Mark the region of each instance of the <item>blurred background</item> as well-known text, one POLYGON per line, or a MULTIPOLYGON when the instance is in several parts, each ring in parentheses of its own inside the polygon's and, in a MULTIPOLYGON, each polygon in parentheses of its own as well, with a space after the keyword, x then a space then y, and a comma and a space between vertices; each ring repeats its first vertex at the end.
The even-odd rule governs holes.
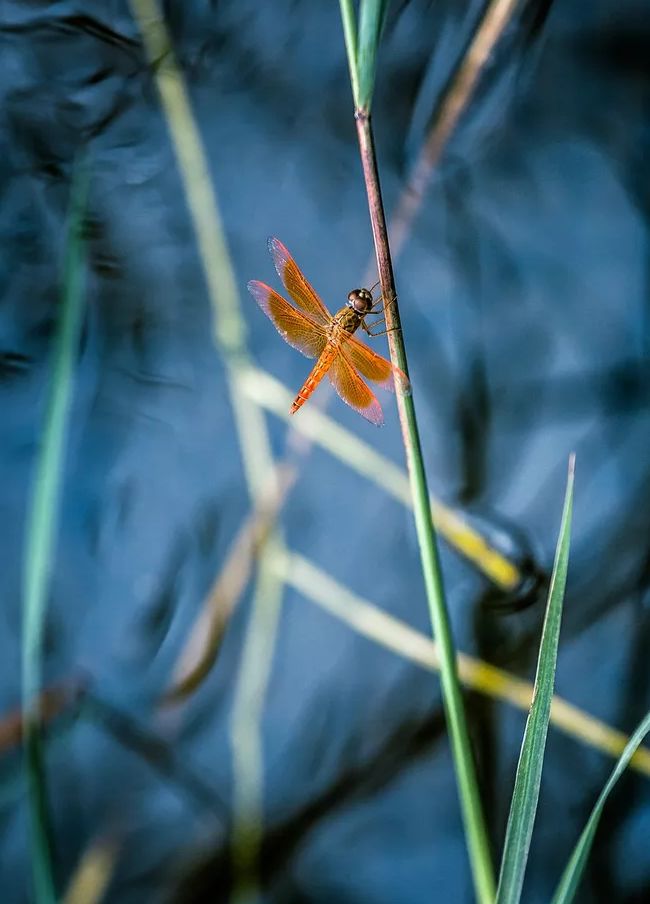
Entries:
MULTIPOLYGON (((72 175, 80 155, 88 162, 83 323, 75 366, 56 553, 46 615, 43 670, 47 773, 57 888, 68 902, 470 902, 473 898, 411 512, 405 503, 403 455, 394 399, 381 393, 387 426, 376 430, 323 387, 288 427, 286 412, 311 365, 283 342, 244 289, 251 277, 280 288, 266 248, 267 235, 280 236, 332 311, 352 287, 376 280, 338 5, 332 2, 127 0, 45 3, 7 0, 0 5, 0 230, 0 511, 2 515, 0 669, 0 875, 6 904, 32 900, 28 816, 20 748, 21 571, 27 506, 42 429, 53 338, 59 316, 72 175)), ((399 211, 414 172, 426 172, 409 219, 392 216, 402 233, 394 268, 430 486, 439 508, 444 576, 459 650, 508 672, 507 688, 532 679, 570 452, 578 455, 573 538, 556 691, 577 708, 551 729, 524 900, 547 903, 614 759, 582 712, 628 734, 650 706, 650 600, 648 218, 649 27, 646 4, 539 0, 516 3, 456 127, 440 152, 426 153, 487 4, 452 0, 393 0, 386 20, 373 113, 386 208, 399 211)), ((650 759, 626 774, 606 808, 579 902, 650 901, 650 759)), ((495 859, 500 852, 525 716, 487 677, 469 683, 467 705, 495 859)))

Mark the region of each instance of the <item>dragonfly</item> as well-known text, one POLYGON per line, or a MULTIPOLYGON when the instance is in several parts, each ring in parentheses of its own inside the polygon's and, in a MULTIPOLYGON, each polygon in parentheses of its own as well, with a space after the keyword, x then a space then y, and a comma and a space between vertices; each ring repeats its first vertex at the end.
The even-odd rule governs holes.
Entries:
POLYGON ((332 315, 279 239, 273 237, 268 240, 268 247, 278 274, 294 305, 263 282, 251 279, 246 288, 286 342, 307 357, 317 359, 291 406, 290 413, 294 414, 303 406, 326 375, 342 400, 373 424, 381 426, 384 421, 381 405, 363 378, 394 392, 394 380, 398 381, 403 391, 410 391, 408 378, 401 370, 358 339, 354 334, 360 327, 370 336, 383 334, 372 331, 372 327, 383 321, 383 316, 369 324, 365 318, 377 312, 382 299, 375 301, 371 290, 364 288, 355 289, 349 292, 346 303, 336 314, 332 315))

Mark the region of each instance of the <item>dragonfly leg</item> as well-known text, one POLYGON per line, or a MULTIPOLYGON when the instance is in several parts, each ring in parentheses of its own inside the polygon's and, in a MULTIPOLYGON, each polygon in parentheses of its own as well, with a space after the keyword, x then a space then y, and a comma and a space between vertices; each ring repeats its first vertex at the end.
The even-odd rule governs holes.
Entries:
POLYGON ((367 331, 368 336, 374 338, 379 337, 398 330, 398 327, 392 327, 376 332, 367 331))
MULTIPOLYGON (((361 326, 364 331, 370 336, 380 336, 395 330, 397 328, 391 328, 378 332, 372 332, 371 329, 376 325, 385 323, 385 318, 383 312, 378 318, 370 323, 366 323, 365 319, 362 321, 361 326)), ((374 302, 369 312, 368 313, 380 314, 379 309, 383 300, 383 296, 382 296, 374 302)), ((384 309, 395 304, 396 300, 395 294, 392 299, 384 305, 384 309)))
MULTIPOLYGON (((370 327, 380 323, 385 323, 385 317, 382 313, 377 319, 369 323, 365 323, 365 318, 362 325, 365 330, 365 326, 370 327)), ((379 313, 378 311, 373 313, 379 313)))
POLYGON ((384 335, 397 329, 396 327, 387 328, 380 331, 373 331, 372 328, 380 324, 385 324, 384 318, 380 318, 367 325, 364 320, 361 325, 363 329, 369 337, 375 337, 384 335))
MULTIPOLYGON (((370 310, 375 313, 378 311, 374 310, 381 307, 383 302, 383 295, 376 300, 374 302, 370 310)), ((395 304, 396 300, 396 295, 391 300, 385 304, 385 307, 390 307, 395 304)))
POLYGON ((379 318, 371 323, 366 323, 365 319, 361 321, 361 327, 367 335, 371 335, 371 329, 374 325, 385 322, 383 318, 379 318))

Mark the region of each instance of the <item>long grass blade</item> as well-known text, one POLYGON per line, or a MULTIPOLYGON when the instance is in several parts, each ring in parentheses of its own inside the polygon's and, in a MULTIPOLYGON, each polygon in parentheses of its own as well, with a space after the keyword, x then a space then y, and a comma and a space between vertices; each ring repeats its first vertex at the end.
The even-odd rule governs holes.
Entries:
POLYGON ((71 878, 62 900, 62 904, 99 904, 104 898, 114 872, 121 845, 115 834, 105 834, 93 840, 83 854, 71 878))
POLYGON ((280 622, 284 584, 284 575, 272 567, 275 562, 284 562, 283 544, 272 534, 259 562, 259 571, 253 599, 253 612, 248 622, 239 672, 236 678, 233 706, 229 726, 229 738, 232 751, 233 785, 231 851, 233 882, 232 904, 251 904, 261 899, 260 861, 264 828, 264 795, 265 773, 262 722, 273 664, 276 638, 280 622))
MULTIPOLYGON (((315 407, 304 406, 299 419, 293 419, 292 429, 326 450, 360 475, 376 484, 379 488, 411 509, 414 505, 407 473, 382 454, 372 445, 366 442, 315 407)), ((443 503, 439 498, 430 495, 430 507, 437 533, 505 591, 514 591, 524 576, 512 559, 507 558, 489 542, 486 536, 477 532, 460 512, 443 503)), ((242 375, 243 392, 258 404, 288 422, 291 417, 289 410, 296 392, 288 388, 267 372, 256 367, 245 370, 242 375)))
POLYGON ((358 103, 355 97, 355 106, 369 112, 373 96, 376 75, 377 55, 388 6, 388 0, 361 0, 359 15, 359 27, 357 57, 358 91, 358 103))
POLYGON ((524 734, 509 815, 496 900, 496 904, 518 904, 521 895, 538 801, 545 748, 551 709, 564 593, 568 566, 572 509, 575 460, 573 454, 570 459, 566 493, 539 653, 532 703, 524 734))
POLYGON ((47 807, 43 755, 40 731, 41 709, 39 698, 41 687, 43 640, 48 587, 52 565, 58 515, 59 498, 75 360, 82 320, 83 278, 83 256, 81 230, 87 190, 87 168, 77 167, 73 184, 64 274, 61 310, 54 343, 53 359, 42 440, 37 458, 28 513, 23 569, 22 692, 24 736, 30 817, 34 891, 37 904, 49 904, 56 900, 52 870, 51 845, 47 807))
MULTIPOLYGON (((239 303, 238 281, 234 270, 206 149, 192 106, 188 86, 175 54, 165 16, 164 4, 157 0, 129 0, 129 5, 140 29, 146 54, 151 65, 174 150, 190 216, 194 226, 202 265, 214 313, 215 336, 227 370, 227 380, 246 481, 253 505, 257 504, 278 477, 263 410, 242 392, 241 376, 248 368, 245 321, 239 303)), ((263 703, 262 699, 257 707, 249 707, 247 713, 259 723, 249 725, 247 739, 251 742, 249 748, 233 749, 233 771, 238 775, 239 789, 246 788, 233 799, 233 822, 238 826, 250 821, 249 815, 240 813, 238 808, 245 803, 248 813, 261 814, 264 794, 263 737, 261 726, 263 703)), ((274 656, 276 630, 269 630, 265 635, 261 629, 272 617, 279 617, 281 600, 270 600, 270 616, 261 605, 254 608, 250 618, 257 624, 249 626, 248 635, 267 641, 265 649, 257 640, 258 661, 248 654, 244 668, 252 671, 246 682, 257 679, 274 656)), ((239 876, 245 868, 254 872, 256 840, 246 837, 247 852, 234 865, 239 876)), ((280 531, 268 529, 269 540, 282 545, 280 531)), ((260 693, 265 690, 260 678, 260 693)))
MULTIPOLYGON (((277 566, 286 576, 287 583, 308 600, 318 605, 362 636, 423 669, 434 672, 441 668, 437 642, 384 611, 375 603, 359 596, 309 559, 289 550, 286 564, 281 561, 277 566)), ((492 699, 526 712, 530 709, 533 693, 533 684, 459 650, 457 657, 459 678, 465 687, 492 699)), ((630 739, 622 732, 601 721, 563 698, 554 695, 550 718, 551 725, 577 742, 585 744, 614 760, 621 756, 630 739)), ((630 768, 650 779, 650 748, 641 745, 630 759, 630 768)))
POLYGON ((585 867, 604 807, 608 797, 625 770, 644 737, 650 730, 650 712, 648 712, 631 737, 613 770, 596 803, 588 821, 572 854, 552 900, 552 904, 569 904, 573 901, 585 867))

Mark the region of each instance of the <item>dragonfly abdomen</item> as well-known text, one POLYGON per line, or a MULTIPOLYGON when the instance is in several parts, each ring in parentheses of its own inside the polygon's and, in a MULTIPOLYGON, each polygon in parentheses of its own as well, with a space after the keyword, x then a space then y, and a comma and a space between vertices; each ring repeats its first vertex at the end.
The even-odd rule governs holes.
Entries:
POLYGON ((340 340, 332 338, 327 344, 298 393, 292 404, 290 412, 292 414, 299 410, 302 406, 310 397, 334 362, 339 352, 339 344, 340 340))

